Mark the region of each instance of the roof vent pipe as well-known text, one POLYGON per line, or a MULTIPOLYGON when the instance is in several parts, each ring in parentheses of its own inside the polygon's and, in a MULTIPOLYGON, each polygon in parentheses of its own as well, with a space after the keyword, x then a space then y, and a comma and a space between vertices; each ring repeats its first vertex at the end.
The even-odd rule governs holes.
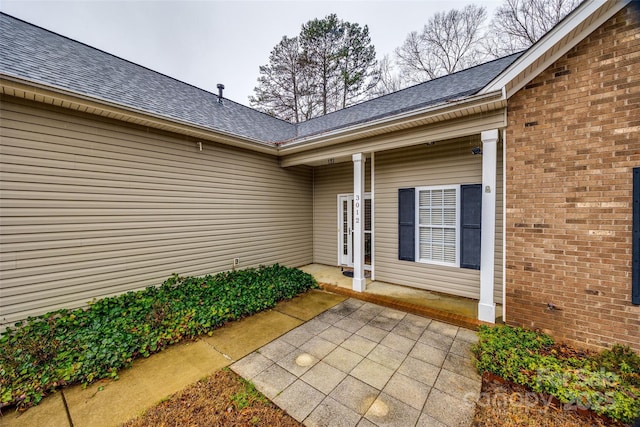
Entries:
POLYGON ((222 84, 220 82, 217 86, 219 94, 218 95, 218 101, 221 105, 223 102, 223 91, 225 88, 226 87, 222 84))

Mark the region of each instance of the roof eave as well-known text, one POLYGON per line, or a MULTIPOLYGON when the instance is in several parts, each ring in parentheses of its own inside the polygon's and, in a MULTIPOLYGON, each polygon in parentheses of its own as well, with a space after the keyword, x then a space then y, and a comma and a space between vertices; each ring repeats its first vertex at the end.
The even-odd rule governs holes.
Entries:
POLYGON ((481 90, 479 94, 492 92, 505 87, 507 99, 522 88, 600 26, 632 1, 630 0, 586 0, 581 4, 555 27, 529 48, 515 61, 481 90), (595 17, 589 22, 591 17, 595 17))
POLYGON ((97 115, 157 129, 189 136, 209 141, 265 153, 276 155, 277 151, 275 144, 265 142, 194 124, 136 109, 96 97, 92 97, 62 88, 31 81, 0 72, 0 93, 15 97, 58 106, 69 109, 97 115))
POLYGON ((487 111, 492 111, 506 106, 506 99, 502 90, 500 89, 489 93, 485 93, 468 96, 462 99, 433 105, 367 122, 318 134, 304 138, 300 138, 280 146, 278 153, 282 156, 368 137, 436 122, 458 118, 487 111))

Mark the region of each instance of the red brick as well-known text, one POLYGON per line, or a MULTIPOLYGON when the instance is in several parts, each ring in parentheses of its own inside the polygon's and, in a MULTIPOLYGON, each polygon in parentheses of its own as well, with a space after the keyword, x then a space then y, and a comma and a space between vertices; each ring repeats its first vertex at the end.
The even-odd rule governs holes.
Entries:
POLYGON ((558 339, 589 347, 609 347, 615 343, 622 343, 640 351, 640 306, 631 305, 631 254, 632 168, 640 166, 640 132, 619 130, 639 126, 640 78, 640 27, 638 18, 626 7, 510 98, 507 106, 506 181, 506 297, 507 321, 512 324, 548 331, 558 339), (547 310, 547 303, 552 303, 560 310, 547 310), (539 121, 537 126, 524 127, 530 121, 539 121), (556 77, 554 73, 565 70, 570 73, 556 77))

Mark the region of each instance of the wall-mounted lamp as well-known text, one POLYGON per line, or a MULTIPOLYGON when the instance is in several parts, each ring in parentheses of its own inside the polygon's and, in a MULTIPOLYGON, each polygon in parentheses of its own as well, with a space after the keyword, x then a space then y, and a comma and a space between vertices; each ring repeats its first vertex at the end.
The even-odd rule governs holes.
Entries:
POLYGON ((199 150, 199 151, 203 151, 203 146, 202 142, 197 142, 197 146, 199 150))
POLYGON ((471 151, 473 155, 481 155, 482 153, 482 148, 478 146, 473 148, 472 149, 471 151))

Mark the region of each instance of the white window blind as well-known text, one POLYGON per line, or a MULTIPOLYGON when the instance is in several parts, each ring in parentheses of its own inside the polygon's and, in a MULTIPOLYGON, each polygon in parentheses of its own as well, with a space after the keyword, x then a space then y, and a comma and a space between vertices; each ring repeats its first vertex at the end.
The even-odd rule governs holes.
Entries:
POLYGON ((425 262, 431 262, 449 265, 457 265, 458 261, 457 255, 458 251, 458 187, 429 187, 417 189, 417 242, 418 260, 425 262))

